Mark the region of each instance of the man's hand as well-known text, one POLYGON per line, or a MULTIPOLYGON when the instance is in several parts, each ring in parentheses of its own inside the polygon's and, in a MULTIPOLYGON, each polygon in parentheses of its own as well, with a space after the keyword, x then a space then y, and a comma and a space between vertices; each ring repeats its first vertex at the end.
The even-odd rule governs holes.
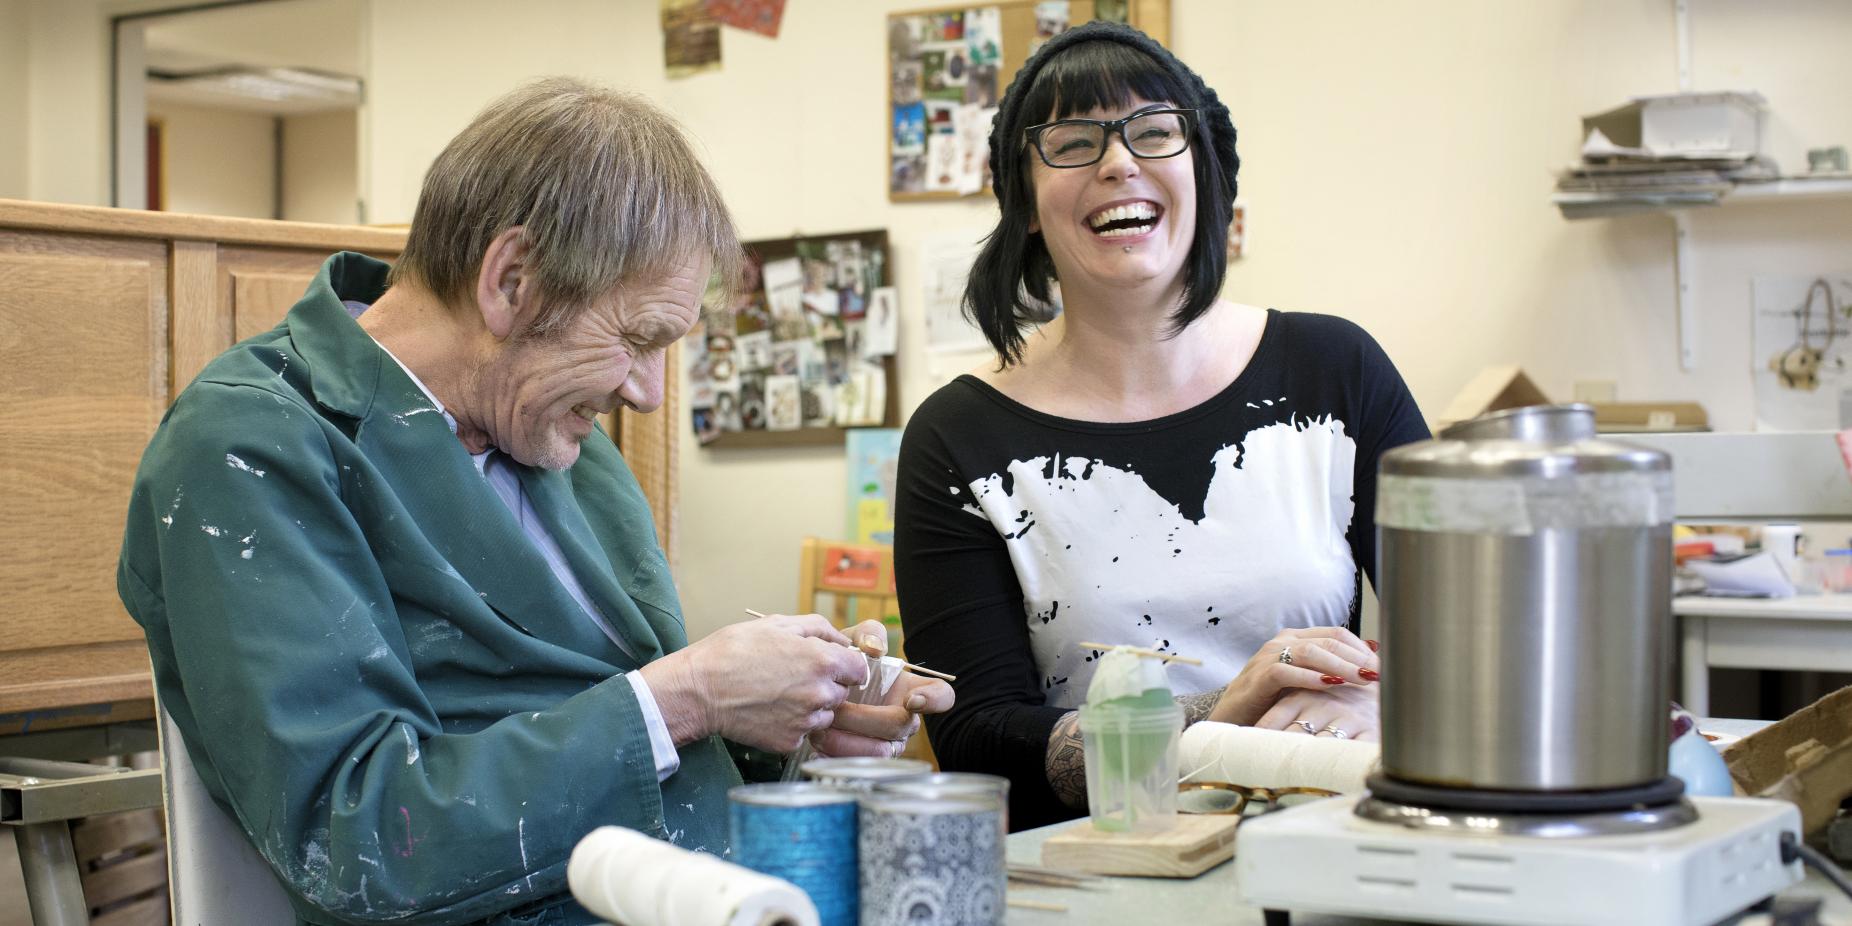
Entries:
POLYGON ((819 615, 775 615, 730 625, 687 647, 641 668, 677 747, 716 733, 749 746, 780 752, 792 752, 807 734, 829 727, 850 689, 865 682, 868 663, 847 637, 819 615))
MULTIPOLYGON (((831 756, 896 756, 904 749, 907 741, 919 728, 921 714, 949 711, 955 700, 953 689, 946 682, 903 671, 879 704, 841 703, 835 711, 832 725, 811 735, 812 744, 820 754, 831 756)), ((878 657, 886 653, 886 630, 878 621, 865 621, 850 630, 850 635, 866 654, 878 657)))

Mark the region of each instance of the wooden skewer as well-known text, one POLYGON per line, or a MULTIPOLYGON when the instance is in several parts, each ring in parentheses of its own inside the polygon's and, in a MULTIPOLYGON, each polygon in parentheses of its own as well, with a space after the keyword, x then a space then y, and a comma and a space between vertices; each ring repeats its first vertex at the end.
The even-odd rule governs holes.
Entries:
POLYGON ((1008 871, 1008 880, 1041 887, 1046 887, 1080 889, 1089 889, 1093 888, 1093 882, 1051 875, 1030 873, 1012 870, 1008 871))
POLYGON ((1011 907, 1065 913, 1069 911, 1066 905, 1013 897, 1007 897, 1006 902, 1007 906, 1011 907))
MULTIPOLYGON (((940 679, 950 682, 956 681, 957 676, 913 664, 902 660, 901 665, 903 669, 921 675, 940 679)), ((744 612, 755 618, 763 618, 768 616, 764 613, 748 608, 744 612)))
POLYGON ((1075 644, 1083 648, 1105 651, 1123 648, 1142 656, 1157 658, 1167 662, 1176 662, 1196 666, 1204 665, 1200 659, 1182 656, 1147 648, 1115 645, 1083 641, 1075 644))
POLYGON ((1022 874, 1055 878, 1078 881, 1095 881, 1100 880, 1100 876, 1091 873, 1013 863, 1007 865, 1007 872, 1012 875, 1022 874))

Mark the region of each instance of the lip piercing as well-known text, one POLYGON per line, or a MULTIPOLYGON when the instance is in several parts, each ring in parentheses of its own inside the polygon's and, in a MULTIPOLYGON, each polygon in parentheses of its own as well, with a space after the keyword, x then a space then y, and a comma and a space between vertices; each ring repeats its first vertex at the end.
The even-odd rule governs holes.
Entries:
POLYGON ((1124 246, 1123 249, 1124 252, 1129 253, 1133 250, 1132 246, 1124 246))

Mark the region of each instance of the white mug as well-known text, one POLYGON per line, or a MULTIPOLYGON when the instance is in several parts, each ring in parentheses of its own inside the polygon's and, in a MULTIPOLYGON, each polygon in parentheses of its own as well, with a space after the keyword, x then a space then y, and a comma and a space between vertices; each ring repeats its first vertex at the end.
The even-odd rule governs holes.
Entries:
POLYGON ((1762 530, 1762 541, 1763 549, 1770 552, 1791 583, 1798 583, 1800 579, 1798 558, 1801 533, 1800 525, 1792 523, 1772 523, 1764 526, 1762 530))

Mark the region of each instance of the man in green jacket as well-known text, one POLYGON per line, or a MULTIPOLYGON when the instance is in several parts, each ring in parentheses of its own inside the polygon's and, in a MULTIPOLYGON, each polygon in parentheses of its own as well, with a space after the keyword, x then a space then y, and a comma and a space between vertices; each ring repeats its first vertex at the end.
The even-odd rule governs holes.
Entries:
POLYGON ((741 779, 722 737, 762 750, 789 751, 807 736, 825 753, 892 755, 926 713, 950 707, 951 689, 907 675, 882 706, 843 704, 867 667, 848 637, 817 616, 779 616, 732 625, 691 645, 644 497, 616 448, 592 420, 623 405, 649 412, 662 402, 665 349, 693 326, 710 268, 730 280, 741 250, 717 190, 670 119, 640 99, 564 79, 534 83, 491 105, 440 154, 426 178, 406 248, 396 268, 347 252, 332 257, 282 324, 215 359, 177 399, 145 455, 135 484, 119 571, 120 596, 147 633, 159 691, 209 792, 238 822, 287 888, 301 923, 591 923, 565 890, 566 859, 577 840, 598 825, 621 824, 692 849, 726 853, 726 790, 741 779))

